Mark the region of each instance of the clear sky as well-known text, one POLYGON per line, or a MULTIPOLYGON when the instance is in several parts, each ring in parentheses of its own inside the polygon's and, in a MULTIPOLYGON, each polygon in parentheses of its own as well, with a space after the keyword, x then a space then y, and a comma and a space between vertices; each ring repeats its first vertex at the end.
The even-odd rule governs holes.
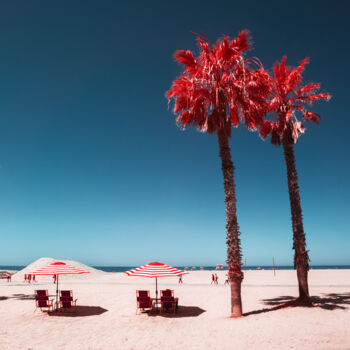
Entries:
MULTIPOLYGON (((210 265, 226 261, 224 189, 216 135, 204 135, 192 129, 180 131, 163 95, 181 71, 171 56, 178 49, 196 49, 194 35, 189 31, 202 32, 213 42, 224 33, 232 37, 243 29, 251 29, 255 49, 248 54, 260 58, 268 69, 285 54, 290 65, 297 65, 306 55, 312 59, 305 73, 305 81, 321 82, 324 89, 332 94, 331 102, 316 104, 313 110, 323 116, 319 126, 310 125, 295 147, 308 248, 312 264, 350 264, 349 204, 350 186, 349 143, 350 121, 349 115, 350 46, 349 3, 342 1, 113 1, 12 1, 0 4, 0 265, 23 265, 43 256, 77 260, 92 265, 137 265, 157 260, 174 265, 210 265)), ((282 148, 277 148, 242 127, 233 131, 231 142, 232 156, 236 169, 238 216, 242 234, 242 251, 248 265, 271 264, 273 255, 279 265, 292 265, 293 257, 289 201, 282 148)))

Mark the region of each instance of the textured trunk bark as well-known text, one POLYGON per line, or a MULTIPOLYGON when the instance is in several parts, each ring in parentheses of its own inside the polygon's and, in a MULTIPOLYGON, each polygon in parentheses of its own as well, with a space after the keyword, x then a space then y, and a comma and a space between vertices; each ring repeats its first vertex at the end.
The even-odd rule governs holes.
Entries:
POLYGON ((289 128, 286 136, 283 140, 283 145, 286 165, 287 169, 288 185, 292 219, 293 239, 293 248, 295 252, 294 257, 294 267, 297 271, 297 275, 299 288, 299 297, 297 300, 297 304, 301 305, 310 306, 312 305, 309 294, 308 285, 308 279, 309 261, 308 252, 306 249, 306 243, 303 225, 302 211, 301 207, 299 190, 298 179, 295 163, 294 148, 294 144, 291 137, 291 132, 289 128))
POLYGON ((218 139, 220 151, 220 157, 222 161, 222 168, 224 183, 226 210, 227 250, 227 261, 229 268, 229 275, 231 286, 231 317, 242 317, 241 286, 243 278, 243 274, 241 270, 241 254, 239 233, 239 227, 237 222, 236 205, 236 198, 234 180, 234 167, 231 158, 228 137, 223 129, 218 131, 218 139))

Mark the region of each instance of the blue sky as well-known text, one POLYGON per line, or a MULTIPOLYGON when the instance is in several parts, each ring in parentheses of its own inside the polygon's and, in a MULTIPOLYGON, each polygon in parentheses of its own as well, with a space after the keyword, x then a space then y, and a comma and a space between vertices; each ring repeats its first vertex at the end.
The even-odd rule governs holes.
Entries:
MULTIPOLYGON (((157 260, 174 265, 210 265, 226 261, 224 190, 216 136, 199 133, 195 130, 180 131, 163 95, 181 71, 171 56, 178 49, 196 49, 194 36, 189 31, 202 32, 213 42, 224 33, 232 37, 245 27, 251 30, 255 48, 249 55, 258 56, 268 69, 285 54, 290 65, 297 65, 306 55, 312 59, 305 73, 305 81, 319 82, 333 96, 330 102, 316 104, 313 110, 323 116, 319 126, 310 125, 295 147, 307 241, 312 264, 350 264, 349 205, 350 190, 348 92, 349 71, 346 65, 350 58, 348 16, 350 5, 340 1, 297 1, 290 2, 180 1, 173 2, 155 1, 59 1, 13 1, 0 4, 0 231, 1 244, 0 265, 23 265, 43 256, 77 260, 93 265, 137 265, 157 260)), ((232 132, 231 147, 234 164, 243 255, 249 265, 271 264, 273 255, 279 265, 291 265, 293 258, 291 222, 285 168, 282 150, 262 141, 257 134, 241 128, 232 132)))

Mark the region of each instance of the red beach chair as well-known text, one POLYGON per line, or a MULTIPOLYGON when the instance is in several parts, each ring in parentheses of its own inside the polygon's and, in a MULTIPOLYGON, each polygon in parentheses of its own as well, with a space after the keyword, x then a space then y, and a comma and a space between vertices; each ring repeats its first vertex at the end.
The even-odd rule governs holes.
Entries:
POLYGON ((35 312, 38 308, 43 312, 48 312, 53 310, 53 300, 51 299, 49 299, 48 290, 35 290, 35 294, 36 308, 34 311, 35 312))
POLYGON ((176 311, 178 304, 178 298, 174 298, 174 291, 169 289, 165 289, 167 290, 161 290, 161 301, 160 314, 164 313, 164 310, 168 310, 173 311, 174 315, 176 312, 176 311))
POLYGON ((160 291, 161 295, 161 297, 174 297, 174 290, 166 289, 167 290, 162 290, 160 291))
POLYGON ((144 311, 147 309, 151 311, 153 310, 153 298, 150 297, 150 291, 146 290, 137 290, 136 293, 137 300, 137 304, 136 315, 138 312, 138 310, 143 311, 144 311))
POLYGON ((72 290, 63 290, 59 291, 59 293, 60 296, 59 299, 58 311, 63 312, 74 312, 76 309, 76 305, 77 299, 73 299, 73 294, 72 290))

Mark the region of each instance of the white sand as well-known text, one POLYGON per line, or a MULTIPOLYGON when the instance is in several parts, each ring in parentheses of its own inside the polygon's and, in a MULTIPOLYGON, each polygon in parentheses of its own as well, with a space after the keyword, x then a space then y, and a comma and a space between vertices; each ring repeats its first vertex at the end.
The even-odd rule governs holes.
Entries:
POLYGON ((278 271, 275 278, 272 271, 246 271, 242 291, 244 313, 252 313, 240 319, 229 319, 230 301, 230 288, 223 285, 225 272, 219 272, 219 286, 209 285, 211 272, 207 271, 192 272, 183 278, 184 284, 178 286, 176 277, 159 279, 160 288, 173 288, 181 306, 176 317, 152 316, 145 314, 135 316, 136 304, 135 289, 149 289, 154 297, 154 280, 140 277, 129 277, 122 273, 93 273, 82 279, 73 279, 62 281, 61 288, 74 290, 74 296, 78 298, 78 305, 83 306, 75 317, 66 316, 56 317, 39 312, 33 313, 36 304, 31 298, 35 288, 48 288, 53 296, 56 285, 43 281, 39 276, 35 285, 0 280, 0 350, 27 349, 104 349, 142 350, 153 349, 186 349, 190 350, 203 349, 233 350, 248 349, 316 349, 350 349, 350 270, 310 270, 310 293, 319 299, 319 307, 310 308, 291 308, 268 311, 274 306, 266 304, 265 299, 283 300, 297 295, 297 284, 295 271, 278 271))

